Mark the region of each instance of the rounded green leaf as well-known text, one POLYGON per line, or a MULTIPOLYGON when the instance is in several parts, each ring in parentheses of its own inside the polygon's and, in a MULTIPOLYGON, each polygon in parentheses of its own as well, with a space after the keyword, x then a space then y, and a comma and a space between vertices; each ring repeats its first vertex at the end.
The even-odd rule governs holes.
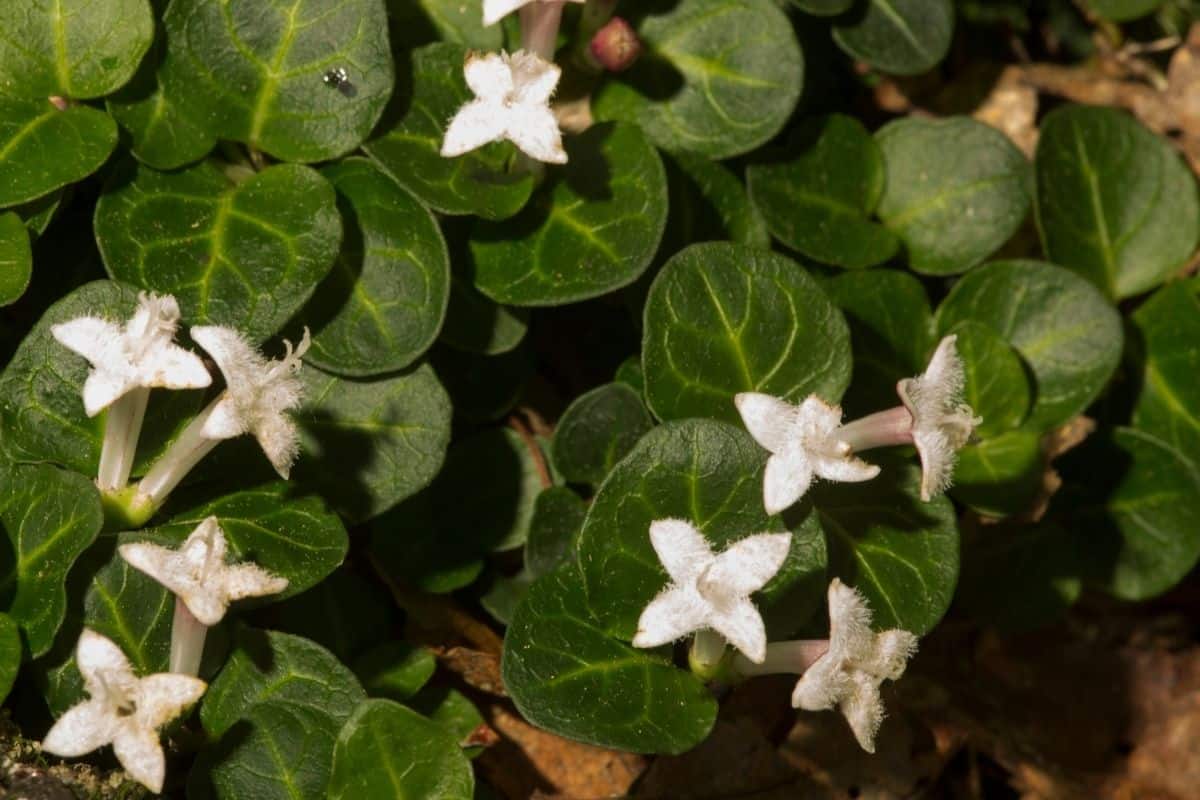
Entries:
POLYGON ((347 522, 360 523, 377 515, 427 486, 441 467, 449 441, 451 410, 447 395, 428 364, 409 371, 370 381, 350 381, 307 367, 300 372, 306 388, 304 405, 295 416, 301 430, 301 455, 292 474, 296 482, 321 494, 347 522))
POLYGON ((471 800, 474 792, 474 774, 457 741, 442 726, 399 704, 388 700, 367 700, 360 704, 342 728, 335 745, 328 797, 332 800, 393 797, 399 800, 471 800))
POLYGON ((326 650, 302 638, 285 634, 242 628, 235 637, 235 647, 225 667, 209 687, 200 709, 200 721, 214 744, 203 751, 189 775, 188 795, 210 794, 222 800, 251 797, 264 799, 326 796, 336 741, 342 727, 366 696, 353 674, 326 650))
POLYGON ((365 653, 354 662, 353 669, 369 695, 404 701, 416 694, 429 680, 436 670, 436 661, 431 651, 424 647, 393 639, 380 644, 365 653))
POLYGON ((1026 219, 1031 203, 1030 165, 1024 156, 1006 136, 990 126, 963 116, 938 120, 907 118, 888 124, 876 136, 883 153, 887 181, 877 211, 884 224, 901 238, 911 269, 934 276, 960 273, 979 263, 1008 241, 1026 219))
POLYGON ((0 703, 6 699, 15 681, 21 665, 23 648, 17 623, 8 614, 0 613, 0 703))
POLYGON ((535 501, 543 486, 530 446, 521 436, 509 428, 490 428, 455 443, 447 454, 446 463, 431 489, 438 526, 447 535, 472 536, 494 551, 508 550, 523 545, 527 537, 535 501))
POLYGON ((854 0, 789 0, 792 4, 807 13, 818 16, 833 16, 844 12, 854 4, 854 0))
POLYGON ((574 554, 580 532, 587 513, 587 506, 572 490, 561 486, 544 489, 536 498, 528 536, 525 545, 525 567, 534 579, 552 571, 574 554))
POLYGON ((950 491, 953 498, 985 516, 1002 517, 1023 512, 1030 509, 1043 488, 1043 480, 1046 467, 1039 434, 1029 431, 1019 430, 1006 432, 967 446, 959 450, 953 485, 950 491))
MULTIPOLYGON (((1086 532, 1089 542, 1088 553, 1097 567, 1094 578, 1103 588, 1120 599, 1139 601, 1161 594, 1181 581, 1200 560, 1200 474, 1175 448, 1146 432, 1120 427, 1106 436, 1096 435, 1062 462, 1062 472, 1068 488, 1076 490, 1064 496, 1061 510, 1068 515, 1071 529, 1086 532)), ((1058 506, 1051 506, 1052 513, 1060 510, 1058 506)))
POLYGON ((1101 17, 1117 22, 1123 22, 1133 20, 1147 15, 1164 5, 1164 0, 1085 0, 1085 5, 1101 17))
POLYGON ((160 78, 169 94, 187 98, 186 112, 206 131, 219 138, 243 142, 284 161, 315 162, 342 156, 362 143, 380 117, 393 89, 394 69, 387 37, 387 20, 382 0, 262 0, 252 3, 230 3, 225 0, 173 0, 164 19, 169 45, 160 78), (348 78, 339 85, 325 79, 331 70, 344 70, 348 78))
POLYGON ((432 486, 372 520, 370 524, 371 536, 369 547, 372 560, 389 575, 422 591, 439 594, 451 592, 471 584, 481 574, 491 543, 483 539, 478 530, 473 529, 444 533, 435 512, 432 486))
POLYGON ((1095 287, 1069 271, 1047 263, 1027 260, 993 262, 962 277, 938 309, 936 320, 939 333, 944 334, 960 322, 968 319, 990 327, 1016 349, 1034 375, 1034 405, 1023 426, 1039 433, 1061 424, 1085 409, 1100 394, 1120 360, 1123 338, 1120 317, 1095 287))
POLYGON ((540 306, 566 304, 602 295, 632 283, 648 267, 658 247, 665 226, 668 199, 665 171, 655 149, 636 126, 617 124, 595 125, 579 136, 567 138, 565 145, 570 161, 562 168, 552 170, 527 207, 511 221, 478 223, 470 231, 475 287, 501 304, 540 306))
POLYGON ((92 481, 81 475, 48 465, 27 465, 5 468, 0 473, 6 493, 0 503, 0 519, 11 550, 0 562, 0 596, 11 598, 6 614, 22 628, 30 654, 36 658, 49 650, 67 612, 66 577, 76 560, 96 538, 104 522, 99 496, 92 481))
POLYGON ((884 72, 900 75, 914 75, 928 71, 945 57, 951 44, 954 27, 954 9, 950 0, 861 0, 856 9, 834 21, 833 39, 845 52, 884 72))
POLYGON ((75 105, 61 111, 44 98, 20 99, 0 94, 0 208, 28 202, 66 185, 83 179, 100 168, 115 148, 118 138, 117 126, 110 116, 87 106, 75 105))
POLYGON ((395 48, 412 48, 438 40, 457 43, 482 51, 498 51, 504 46, 504 33, 502 25, 485 26, 477 4, 451 0, 385 0, 390 20, 390 38, 395 48))
POLYGON ((313 330, 312 346, 305 360, 327 371, 350 376, 368 376, 397 371, 409 365, 431 346, 442 324, 449 297, 449 262, 446 246, 436 222, 426 208, 365 159, 354 158, 328 166, 321 171, 338 192, 345 229, 342 250, 332 270, 303 311, 302 318, 313 330))
POLYGON ((42 235, 56 215, 68 191, 64 189, 60 189, 12 209, 22 218, 32 237, 38 237, 42 235))
POLYGON ((300 309, 333 264, 341 238, 341 223, 331 185, 316 172, 302 165, 276 165, 237 183, 210 160, 179 172, 161 173, 129 161, 111 178, 95 209, 96 238, 110 276, 138 287, 175 295, 188 323, 229 325, 258 341, 272 336, 300 309))
POLYGON ((830 297, 841 309, 849 325, 853 356, 853 373, 850 390, 843 402, 843 408, 849 417, 867 414, 897 404, 896 384, 899 380, 911 377, 924 371, 927 358, 934 347, 932 310, 923 285, 912 274, 895 270, 866 270, 841 273, 823 284, 830 297))
POLYGON ((611 637, 590 612, 581 579, 575 566, 569 563, 534 583, 507 630, 502 661, 503 682, 524 719, 556 734, 597 745, 636 752, 677 754, 692 748, 707 736, 716 718, 717 705, 707 688, 698 679, 650 651, 640 650, 611 637))
POLYGON ((329 511, 318 497, 297 495, 293 486, 283 482, 275 482, 257 488, 241 490, 202 504, 184 509, 169 508, 173 513, 165 523, 149 530, 150 534, 169 540, 174 545, 181 543, 209 516, 216 516, 229 546, 230 560, 251 560, 272 573, 289 580, 285 591, 254 601, 260 604, 278 601, 298 594, 322 581, 342 563, 348 549, 348 537, 344 526, 338 516, 329 511))
POLYGON ((533 188, 533 177, 526 171, 509 171, 516 150, 508 143, 494 143, 457 158, 445 158, 439 155, 446 126, 460 107, 474 97, 462 76, 467 50, 459 45, 439 42, 412 52, 410 85, 400 84, 393 107, 402 111, 397 119, 386 117, 380 128, 383 132, 364 145, 363 149, 394 179, 435 211, 456 215, 471 214, 495 220, 511 217, 525 205, 533 188))
POLYGON ((523 341, 528 327, 528 312, 523 309, 506 307, 493 302, 474 288, 470 281, 452 272, 450 287, 449 302, 439 341, 450 347, 470 353, 485 355, 497 355, 511 351, 523 341))
POLYGON ((949 332, 956 335, 956 348, 962 361, 966 378, 964 400, 982 421, 976 428, 975 436, 987 438, 1016 427, 1023 421, 1031 405, 1032 387, 1024 365, 1017 353, 994 329, 982 323, 966 320, 954 326, 949 332))
POLYGON ((772 0, 681 0, 677 3, 629 12, 647 51, 622 78, 604 83, 594 99, 593 111, 599 119, 618 119, 637 123, 657 146, 669 151, 686 151, 721 160, 753 150, 777 134, 795 108, 803 84, 804 62, 789 20, 772 0))
POLYGON ((878 629, 901 628, 920 636, 932 629, 944 615, 953 597, 959 569, 959 534, 953 505, 942 495, 925 504, 919 500, 920 472, 914 467, 891 464, 872 482, 857 484, 817 483, 805 498, 816 509, 828 542, 831 572, 864 594, 874 614, 874 624, 878 629))
POLYGON ((684 247, 695 242, 725 240, 766 248, 770 248, 770 235, 762 214, 750 200, 745 187, 732 170, 722 164, 694 154, 676 153, 662 157, 668 180, 668 220, 658 255, 660 259, 668 257, 684 247))
MULTIPOLYGON (((0 418, 3 422, 4 448, 14 461, 56 462, 88 475, 96 475, 103 436, 105 414, 87 418, 81 397, 83 385, 90 368, 88 361, 64 348, 50 333, 51 325, 81 316, 95 316, 123 322, 131 317, 137 304, 137 292, 113 281, 97 281, 83 285, 51 306, 19 346, 0 379, 0 418)), ((200 391, 152 391, 133 472, 140 475, 148 462, 157 456, 184 422, 199 411, 200 391)))
MULTIPOLYGON (((593 501, 579 538, 578 555, 592 615, 610 634, 627 640, 633 637, 642 609, 663 589, 669 579, 652 546, 649 535, 650 523, 662 519, 684 519, 696 525, 718 552, 734 541, 754 534, 783 529, 781 519, 765 514, 762 498, 762 481, 767 455, 742 429, 714 420, 694 419, 667 423, 652 430, 608 476, 593 501)), ((794 536, 788 559, 780 571, 759 595, 760 599, 777 597, 812 571, 811 552, 803 536, 794 536)))
POLYGON ((774 253, 727 243, 704 243, 687 248, 669 260, 653 283, 645 308, 643 351, 647 403, 660 420, 705 416, 737 422, 738 418, 732 397, 741 391, 766 392, 797 403, 812 392, 829 402, 837 402, 849 382, 851 366, 849 333, 844 319, 815 281, 796 262, 774 253))
POLYGON ((281 603, 262 615, 265 621, 269 620, 272 628, 303 636, 327 648, 344 663, 351 664, 353 659, 381 640, 381 632, 390 631, 395 621, 394 603, 381 584, 354 573, 346 564, 310 588, 281 603))
POLYGON ((25 0, 0 4, 0 85, 6 92, 41 100, 53 95, 75 99, 95 98, 111 93, 129 80, 153 40, 154 22, 149 0, 25 0))
POLYGON ((431 355, 431 364, 450 396, 456 418, 472 423, 484 423, 500 419, 515 406, 536 368, 536 358, 528 346, 520 346, 513 350, 495 355, 484 355, 442 347, 436 348, 431 355))
POLYGON ((613 382, 594 389, 576 398, 561 416, 553 437, 552 456, 556 467, 569 483, 599 484, 613 467, 654 424, 641 396, 627 385, 613 382))
POLYGON ((29 232, 20 216, 12 212, 1 212, 0 217, 0 306, 11 304, 21 297, 28 285, 32 274, 32 251, 29 232))
POLYGON ((1052 111, 1043 121, 1036 157, 1038 224, 1048 258, 1081 274, 1112 298, 1125 298, 1152 289, 1185 264, 1200 238, 1200 211, 1195 178, 1168 142, 1116 109, 1070 106, 1052 111))
POLYGON ((1144 366, 1141 388, 1133 414, 1133 425, 1169 443, 1200 468, 1200 337, 1200 299, 1183 283, 1173 283, 1161 289, 1133 314, 1133 321, 1141 338, 1144 366))
POLYGON ((408 701, 407 705, 427 718, 449 734, 455 742, 460 742, 463 752, 469 759, 483 751, 479 747, 467 746, 466 742, 485 722, 477 707, 467 696, 455 689, 443 686, 427 685, 408 701))
POLYGON ((787 149, 748 167, 746 177, 751 198, 765 219, 773 236, 785 245, 821 263, 851 268, 869 267, 887 260, 897 251, 899 243, 894 233, 868 219, 883 194, 885 174, 880 146, 862 124, 853 117, 833 114, 803 119, 793 134, 787 149))

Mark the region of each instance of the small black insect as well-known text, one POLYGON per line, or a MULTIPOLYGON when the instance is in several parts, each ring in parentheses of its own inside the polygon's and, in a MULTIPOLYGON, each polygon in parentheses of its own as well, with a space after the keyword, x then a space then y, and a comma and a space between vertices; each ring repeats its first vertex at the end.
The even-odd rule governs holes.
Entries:
POLYGON ((342 67, 337 67, 326 72, 323 77, 324 83, 329 86, 335 88, 345 96, 351 98, 355 96, 357 92, 356 88, 349 80, 349 76, 347 70, 342 67))

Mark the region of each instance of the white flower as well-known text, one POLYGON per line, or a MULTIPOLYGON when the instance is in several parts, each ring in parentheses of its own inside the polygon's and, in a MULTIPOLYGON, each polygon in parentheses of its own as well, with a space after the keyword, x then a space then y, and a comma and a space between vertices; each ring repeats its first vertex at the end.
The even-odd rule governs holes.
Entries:
POLYGON ((77 757, 110 743, 118 760, 131 777, 155 793, 161 793, 165 772, 165 759, 159 742, 158 728, 175 718, 200 698, 206 689, 206 684, 197 678, 172 674, 157 674, 138 679, 127 658, 111 640, 85 628, 77 644, 76 661, 90 699, 73 707, 63 714, 45 737, 41 747, 46 752, 65 757, 77 757))
POLYGON ((189 389, 207 387, 212 381, 200 357, 172 343, 181 311, 173 296, 139 293, 136 312, 123 326, 95 317, 81 317, 51 326, 51 334, 64 346, 87 359, 93 367, 84 384, 83 399, 86 413, 90 418, 130 391, 137 388, 189 389))
POLYGON ((286 479, 299 450, 299 438, 296 426, 287 412, 300 404, 303 387, 294 374, 300 369, 300 361, 310 344, 309 331, 305 329, 302 341, 294 348, 286 341, 287 352, 283 359, 273 361, 265 358, 235 330, 221 326, 191 327, 191 337, 213 357, 225 379, 227 387, 204 422, 202 434, 213 439, 228 439, 247 433, 253 434, 280 476, 286 479))
MULTIPOLYGON (((493 25, 509 14, 533 2, 560 2, 564 0, 483 0, 483 25, 488 26, 493 25)), ((582 3, 586 0, 569 0, 573 2, 582 3)))
POLYGON ((926 502, 949 486, 953 473, 958 450, 968 442, 976 426, 982 422, 982 418, 976 418, 971 407, 963 402, 965 379, 963 367, 955 346, 956 336, 950 335, 942 338, 923 375, 898 382, 897 389, 901 399, 913 419, 911 434, 922 463, 921 499, 926 502))
POLYGON ((253 563, 226 564, 227 542, 215 515, 204 519, 177 550, 149 543, 135 543, 120 545, 119 552, 127 563, 155 579, 180 598, 197 620, 210 627, 216 625, 223 617, 232 601, 244 598, 275 594, 287 588, 288 580, 275 576, 253 563))
POLYGON ((673 581, 642 611, 633 643, 634 647, 655 647, 675 640, 687 634, 706 628, 717 632, 753 661, 761 662, 765 656, 766 638, 764 623, 749 595, 763 587, 779 570, 787 557, 791 540, 791 533, 761 533, 738 540, 718 555, 714 555, 706 539, 690 522, 673 519, 655 520, 650 527, 650 538, 658 557, 673 581))
POLYGON ((443 157, 458 156, 492 142, 507 139, 532 159, 560 165, 568 160, 562 146, 561 133, 548 103, 562 74, 560 68, 530 52, 520 51, 510 56, 506 54, 469 55, 464 66, 465 78, 477 98, 462 106, 451 121, 446 132, 441 151, 443 157))
POLYGON ((792 706, 816 712, 838 706, 864 750, 874 753, 874 738, 885 715, 878 688, 884 679, 896 680, 903 674, 908 660, 916 651, 917 637, 906 631, 895 629, 876 634, 871 627, 871 612, 861 594, 834 578, 829 587, 830 638, 828 651, 803 673, 793 692, 792 706))
POLYGON ((768 460, 764 477, 763 495, 765 510, 771 514, 779 513, 799 500, 808 489, 815 477, 844 482, 865 481, 878 476, 879 468, 853 457, 850 446, 836 437, 842 415, 841 408, 827 404, 813 394, 797 406, 766 394, 741 393, 735 396, 735 403, 747 429, 760 445, 772 453, 768 460))

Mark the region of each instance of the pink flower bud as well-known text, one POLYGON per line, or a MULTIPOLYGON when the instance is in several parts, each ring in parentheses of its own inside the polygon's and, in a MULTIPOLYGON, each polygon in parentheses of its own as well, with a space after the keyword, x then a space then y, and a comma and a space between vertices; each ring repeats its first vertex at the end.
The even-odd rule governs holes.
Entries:
POLYGON ((628 22, 621 17, 615 17, 595 34, 590 45, 590 52, 603 68, 611 72, 619 72, 627 69, 637 60, 643 49, 642 42, 628 22))

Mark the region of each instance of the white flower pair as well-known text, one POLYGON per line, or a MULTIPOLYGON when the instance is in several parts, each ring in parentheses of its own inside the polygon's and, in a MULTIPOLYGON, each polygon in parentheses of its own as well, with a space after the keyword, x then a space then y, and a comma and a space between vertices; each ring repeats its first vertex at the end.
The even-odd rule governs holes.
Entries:
MULTIPOLYGON (((174 297, 141 293, 134 316, 122 326, 98 317, 84 316, 51 326, 51 334, 64 346, 87 359, 93 365, 82 390, 85 412, 91 417, 108 408, 98 483, 102 491, 121 491, 128 481, 149 394, 151 388, 188 389, 208 387, 212 379, 199 357, 173 343, 181 312, 174 297)), ((213 358, 225 379, 226 389, 191 423, 139 484, 139 495, 156 508, 184 476, 218 441, 252 432, 278 473, 286 479, 298 451, 298 434, 294 423, 286 413, 300 404, 301 387, 294 375, 309 344, 308 330, 294 351, 288 343, 286 356, 277 362, 265 359, 236 330, 222 326, 192 326, 190 336, 213 358)))

